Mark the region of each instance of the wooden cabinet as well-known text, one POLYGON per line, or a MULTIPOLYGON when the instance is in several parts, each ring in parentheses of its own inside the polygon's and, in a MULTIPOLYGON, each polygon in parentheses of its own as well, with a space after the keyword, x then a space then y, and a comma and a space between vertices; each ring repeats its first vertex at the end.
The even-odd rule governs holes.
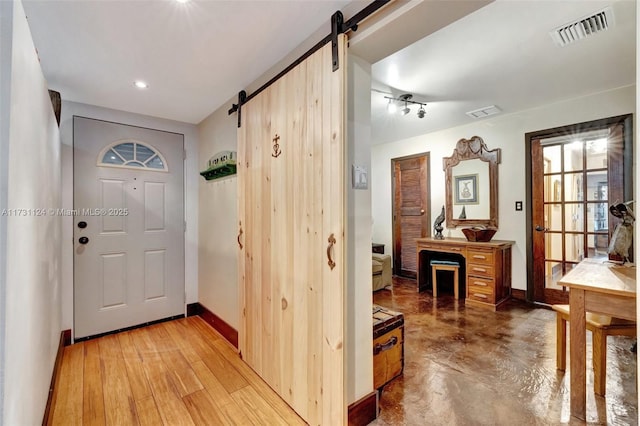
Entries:
POLYGON ((461 238, 450 238, 443 240, 436 240, 432 238, 417 238, 418 275, 417 279, 419 291, 429 288, 431 283, 426 282, 430 275, 428 258, 438 258, 444 256, 448 259, 456 256, 464 263, 466 283, 466 304, 495 310, 503 303, 508 300, 511 294, 511 247, 515 242, 496 240, 488 242, 471 242, 461 238))

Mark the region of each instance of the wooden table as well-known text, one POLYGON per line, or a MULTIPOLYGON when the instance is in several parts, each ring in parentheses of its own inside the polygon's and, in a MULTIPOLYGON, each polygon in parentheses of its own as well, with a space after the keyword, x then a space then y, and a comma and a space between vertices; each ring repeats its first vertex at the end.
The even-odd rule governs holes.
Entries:
POLYGON ((418 291, 422 291, 433 283, 427 283, 427 278, 432 276, 428 260, 433 257, 442 260, 462 260, 466 286, 465 297, 465 304, 493 310, 494 311, 501 305, 510 299, 511 291, 511 248, 514 244, 514 241, 493 240, 489 242, 470 242, 463 238, 447 238, 443 240, 439 240, 432 238, 417 238, 416 242, 417 246, 417 277, 418 291))
POLYGON ((586 311, 636 321, 636 268, 618 265, 607 262, 589 259, 585 259, 560 280, 559 284, 570 288, 569 297, 570 309, 570 414, 585 421, 586 418, 586 311))

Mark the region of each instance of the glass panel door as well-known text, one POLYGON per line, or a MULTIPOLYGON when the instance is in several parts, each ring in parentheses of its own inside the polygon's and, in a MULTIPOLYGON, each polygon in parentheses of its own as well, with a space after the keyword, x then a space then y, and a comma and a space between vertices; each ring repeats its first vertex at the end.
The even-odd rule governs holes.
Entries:
POLYGON ((557 281, 585 257, 606 257, 608 244, 608 199, 607 138, 599 135, 578 134, 563 138, 540 139, 544 164, 544 193, 545 263, 545 288, 563 290, 557 281))

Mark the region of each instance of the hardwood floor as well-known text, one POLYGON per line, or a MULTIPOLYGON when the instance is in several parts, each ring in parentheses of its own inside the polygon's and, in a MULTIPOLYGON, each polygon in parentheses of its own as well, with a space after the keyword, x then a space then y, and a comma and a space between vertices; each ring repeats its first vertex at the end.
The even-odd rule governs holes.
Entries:
MULTIPOLYGON (((518 301, 510 302, 496 313, 465 305, 464 299, 454 300, 452 288, 440 287, 435 301, 430 291, 416 293, 416 281, 394 277, 393 289, 374 292, 374 303, 405 314, 405 361, 404 374, 384 387, 379 400, 380 416, 371 424, 376 426, 397 425, 533 425, 585 424, 569 415, 569 372, 556 371, 555 356, 555 312, 533 307, 518 301)), ((607 347, 607 394, 605 398, 595 395, 593 385, 591 338, 588 332, 587 345, 587 424, 638 425, 637 365, 636 354, 630 351, 634 338, 610 336, 607 347)))
MULTIPOLYGON (((380 415, 372 425, 533 425, 584 424, 569 416, 569 375, 555 369, 555 315, 553 311, 533 308, 516 300, 496 313, 466 306, 463 300, 455 301, 444 287, 435 301, 430 292, 416 293, 414 280, 394 278, 393 291, 384 290, 374 293, 374 302, 405 314, 405 373, 385 386, 380 397, 380 415)), ((235 350, 216 332, 198 317, 190 317, 80 343, 65 348, 53 414, 53 425, 230 425, 301 425, 305 424, 238 356, 235 350)), ((587 416, 590 424, 638 425, 636 374, 636 356, 629 349, 634 339, 610 336, 608 343, 607 378, 607 397, 596 396, 593 391, 593 372, 589 368, 587 378, 587 416)), ((587 365, 591 367, 591 344, 588 338, 587 365)))
POLYGON ((305 425, 304 421, 239 358, 234 348, 199 317, 194 316, 78 343, 65 348, 53 411, 53 425, 196 425, 305 425))

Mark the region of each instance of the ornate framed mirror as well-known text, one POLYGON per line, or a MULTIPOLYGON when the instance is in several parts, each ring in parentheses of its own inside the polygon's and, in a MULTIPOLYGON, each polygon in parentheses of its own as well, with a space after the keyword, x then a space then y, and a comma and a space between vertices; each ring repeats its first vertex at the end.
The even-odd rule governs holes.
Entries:
POLYGON ((448 228, 470 225, 481 225, 498 228, 498 165, 501 160, 501 148, 489 150, 483 140, 476 135, 469 139, 462 139, 458 141, 451 157, 443 157, 443 168, 445 172, 446 224, 448 228))

